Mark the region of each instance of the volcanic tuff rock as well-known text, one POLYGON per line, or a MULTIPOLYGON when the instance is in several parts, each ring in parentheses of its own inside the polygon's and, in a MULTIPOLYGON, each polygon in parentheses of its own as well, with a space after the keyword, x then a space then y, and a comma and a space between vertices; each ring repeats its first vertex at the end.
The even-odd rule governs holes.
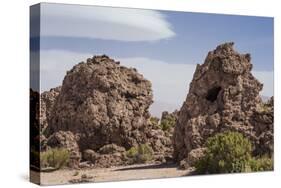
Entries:
POLYGON ((96 163, 95 166, 106 167, 112 165, 118 165, 122 163, 124 151, 141 144, 148 143, 156 153, 164 153, 166 147, 171 145, 171 140, 166 138, 163 131, 158 127, 151 125, 150 120, 150 114, 148 109, 152 102, 152 94, 151 83, 147 80, 133 68, 127 68, 105 55, 90 58, 74 66, 67 74, 64 79, 61 87, 51 90, 42 94, 42 103, 43 111, 42 126, 47 128, 46 135, 47 137, 60 131, 70 131, 75 137, 81 153, 82 151, 83 159, 90 158, 92 162, 96 163), (112 153, 105 153, 113 148, 123 148, 112 153), (96 154, 87 155, 87 152, 96 154))
POLYGON ((57 88, 53 88, 48 91, 43 92, 40 96, 40 125, 41 133, 45 134, 44 133, 45 131, 48 126, 48 123, 50 120, 51 115, 55 101, 60 92, 61 88, 62 87, 55 87, 57 88))
POLYGON ((251 74, 252 67, 250 54, 240 54, 233 49, 233 43, 225 43, 217 47, 214 51, 210 51, 202 65, 197 65, 190 87, 189 92, 185 101, 179 112, 173 138, 174 152, 174 156, 176 160, 180 161, 184 159, 188 160, 189 154, 196 150, 203 147, 207 138, 217 133, 228 130, 240 132, 252 141, 256 155, 268 154, 272 154, 273 150, 273 100, 267 104, 262 103, 259 93, 262 89, 263 85, 251 74))
POLYGON ((105 56, 96 56, 91 59, 88 59, 86 63, 82 62, 74 66, 65 76, 61 90, 54 105, 50 123, 50 129, 54 132, 61 130, 67 130, 79 135, 79 145, 81 150, 88 149, 96 150, 107 144, 114 143, 118 145, 123 146, 127 149, 139 143, 146 141, 146 137, 143 130, 148 124, 148 119, 150 115, 148 111, 149 106, 152 102, 152 96, 151 83, 134 69, 120 66, 119 63, 105 56))

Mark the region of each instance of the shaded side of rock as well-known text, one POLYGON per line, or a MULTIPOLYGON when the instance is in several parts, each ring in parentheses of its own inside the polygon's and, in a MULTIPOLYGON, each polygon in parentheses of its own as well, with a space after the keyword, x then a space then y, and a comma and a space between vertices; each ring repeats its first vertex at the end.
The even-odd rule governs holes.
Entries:
POLYGON ((53 110, 53 107, 55 103, 56 99, 60 92, 61 88, 62 87, 55 87, 57 88, 53 88, 48 91, 43 92, 40 96, 40 130, 42 134, 45 134, 45 130, 46 130, 50 121, 51 114, 53 110))
POLYGON ((274 125, 273 127, 274 119, 274 101, 272 96, 267 102, 258 104, 256 110, 255 108, 251 117, 250 121, 254 128, 253 128, 258 141, 258 143, 256 146, 255 154, 257 155, 262 154, 268 154, 269 156, 273 156, 274 146, 274 129, 273 131, 274 125))

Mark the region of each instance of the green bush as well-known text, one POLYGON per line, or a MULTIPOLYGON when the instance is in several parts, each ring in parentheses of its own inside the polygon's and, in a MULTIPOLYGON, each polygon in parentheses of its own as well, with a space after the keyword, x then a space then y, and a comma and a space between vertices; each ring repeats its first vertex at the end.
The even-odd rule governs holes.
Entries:
POLYGON ((272 108, 272 106, 270 104, 266 103, 262 103, 264 102, 260 103, 257 105, 257 111, 261 113, 264 112, 270 112, 272 108))
POLYGON ((248 170, 249 172, 264 171, 269 171, 273 170, 273 159, 270 158, 266 156, 259 158, 252 158, 250 161, 248 170))
POLYGON ((161 119, 160 128, 164 131, 170 130, 171 128, 175 126, 176 122, 176 118, 172 115, 169 115, 165 116, 165 118, 161 119))
POLYGON ((138 151, 137 147, 132 147, 127 151, 126 152, 126 156, 130 158, 133 158, 138 155, 138 151))
POLYGON ((40 155, 40 163, 41 169, 46 168, 50 168, 50 167, 55 169, 59 169, 63 167, 68 163, 70 155, 68 150, 67 149, 59 148, 53 148, 55 149, 50 149, 44 152, 41 152, 40 155))
POLYGON ((155 117, 150 117, 150 122, 153 127, 159 126, 159 118, 155 117))
POLYGON ((241 172, 245 172, 249 166, 249 162, 251 159, 251 155, 252 149, 250 141, 248 139, 244 138, 242 134, 235 132, 227 132, 223 133, 220 133, 214 136, 209 138, 206 143, 206 147, 207 149, 204 157, 195 164, 196 169, 198 173, 226 173, 241 172))
POLYGON ((138 145, 140 146, 130 148, 126 153, 126 156, 131 159, 133 163, 144 163, 153 159, 153 151, 151 147, 146 144, 145 144, 138 145))
POLYGON ((212 173, 222 173, 245 172, 264 171, 268 171, 273 170, 273 159, 265 156, 264 157, 256 158, 252 157, 252 149, 250 141, 246 138, 240 133, 234 132, 227 132, 221 133, 207 139, 206 146, 207 149, 203 158, 196 162, 195 166, 197 173, 205 174, 212 173))

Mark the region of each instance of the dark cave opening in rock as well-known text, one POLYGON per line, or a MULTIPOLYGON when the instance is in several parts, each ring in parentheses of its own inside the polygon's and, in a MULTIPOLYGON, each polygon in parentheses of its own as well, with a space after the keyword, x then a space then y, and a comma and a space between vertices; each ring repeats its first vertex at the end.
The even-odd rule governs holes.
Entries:
POLYGON ((210 89, 209 88, 206 98, 207 100, 213 102, 216 100, 219 93, 221 89, 221 87, 219 86, 215 87, 214 87, 210 89))

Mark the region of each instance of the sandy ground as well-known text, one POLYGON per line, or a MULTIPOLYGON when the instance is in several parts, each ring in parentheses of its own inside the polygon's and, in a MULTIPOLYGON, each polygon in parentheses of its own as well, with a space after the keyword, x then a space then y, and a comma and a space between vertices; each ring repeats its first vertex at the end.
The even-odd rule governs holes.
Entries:
MULTIPOLYGON (((176 165, 172 164, 159 164, 161 165, 153 164, 144 164, 142 165, 134 165, 117 167, 107 168, 88 169, 82 170, 60 170, 52 172, 45 173, 41 173, 41 184, 44 185, 65 184, 70 183, 69 181, 75 179, 81 179, 81 176, 88 177, 89 182, 95 182, 118 181, 144 179, 164 178, 173 177, 178 177, 185 176, 191 173, 191 170, 179 170, 176 165)), ((34 175, 35 172, 31 172, 31 176, 34 175)))

